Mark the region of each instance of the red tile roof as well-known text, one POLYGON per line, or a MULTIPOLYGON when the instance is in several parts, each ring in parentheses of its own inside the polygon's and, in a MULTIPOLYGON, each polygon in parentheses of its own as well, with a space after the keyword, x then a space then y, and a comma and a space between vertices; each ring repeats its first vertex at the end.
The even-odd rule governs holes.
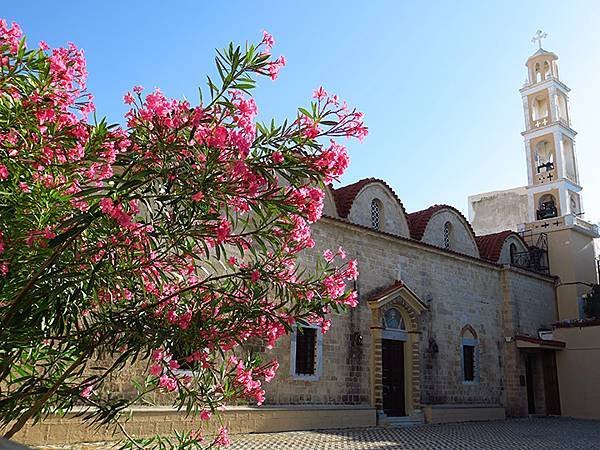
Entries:
POLYGON ((379 183, 385 186, 390 192, 395 199, 405 215, 407 214, 402 203, 399 198, 390 186, 383 180, 375 178, 366 178, 352 184, 335 189, 332 189, 333 196, 336 204, 336 208, 338 213, 341 218, 347 218, 351 209, 353 202, 360 191, 369 184, 374 183, 379 183))
POLYGON ((483 258, 494 262, 498 262, 504 243, 509 236, 514 236, 522 242, 525 248, 528 248, 522 237, 512 230, 506 230, 501 232, 480 236, 476 236, 476 241, 479 249, 480 255, 483 258))
POLYGON ((394 283, 382 289, 380 289, 373 293, 367 300, 369 301, 373 301, 378 300, 395 291, 403 287, 404 283, 400 280, 396 280, 394 283))
POLYGON ((441 204, 439 205, 434 205, 424 210, 411 213, 407 216, 411 237, 417 240, 421 240, 429 221, 434 214, 444 209, 448 209, 453 211, 459 215, 463 219, 473 236, 476 236, 469 222, 460 211, 449 205, 441 204))

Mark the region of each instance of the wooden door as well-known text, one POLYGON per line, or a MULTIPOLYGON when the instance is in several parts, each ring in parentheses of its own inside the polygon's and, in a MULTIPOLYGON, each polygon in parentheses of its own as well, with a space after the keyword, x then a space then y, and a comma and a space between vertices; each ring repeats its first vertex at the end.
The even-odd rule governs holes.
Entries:
POLYGON ((528 407, 528 414, 536 414, 535 399, 534 379, 533 372, 533 355, 525 355, 526 380, 527 395, 528 407))
POLYGON ((391 416, 406 416, 405 401, 404 376, 404 341, 382 339, 382 361, 383 395, 383 408, 386 415, 391 416))
POLYGON ((555 354, 553 351, 544 351, 542 354, 543 372, 546 410, 546 414, 551 415, 561 415, 559 389, 558 384, 555 354))

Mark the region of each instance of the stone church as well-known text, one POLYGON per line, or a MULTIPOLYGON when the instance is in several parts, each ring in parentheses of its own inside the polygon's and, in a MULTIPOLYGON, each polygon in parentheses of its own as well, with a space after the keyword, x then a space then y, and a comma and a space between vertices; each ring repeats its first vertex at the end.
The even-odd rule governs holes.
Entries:
MULTIPOLYGON (((276 378, 266 386, 266 403, 261 407, 229 407, 221 415, 233 432, 259 432, 496 419, 534 414, 600 418, 600 321, 581 320, 581 302, 591 283, 597 283, 593 239, 598 237, 597 228, 584 220, 574 141, 575 135, 569 117, 568 88, 559 78, 556 55, 541 48, 526 61, 528 79, 520 91, 525 115, 524 141, 529 185, 522 187, 469 197, 469 220, 452 205, 434 205, 418 212, 407 212, 398 194, 383 180, 371 178, 335 189, 328 187, 323 218, 312 227, 316 247, 301 255, 301 263, 310 268, 323 250, 343 247, 351 257, 359 260, 360 275, 354 287, 359 295, 359 305, 347 314, 332 316, 332 328, 324 335, 317 326, 296 330, 268 353, 268 358, 276 357, 281 365, 276 378), (587 376, 577 376, 579 368, 585 369, 587 376)), ((136 435, 170 432, 193 426, 189 418, 166 408, 139 408, 128 426, 136 435)), ((46 420, 45 444, 50 436, 60 436, 66 423, 70 424, 64 441, 87 432, 75 418, 46 420)), ((35 430, 21 440, 36 442, 35 430)))
MULTIPOLYGON (((569 88, 559 79, 557 55, 541 48, 541 31, 533 38, 540 43, 538 51, 526 60, 527 80, 521 90, 525 117, 524 141, 529 184, 525 187, 469 197, 470 222, 454 206, 437 205, 408 214, 399 197, 384 180, 371 178, 328 191, 325 217, 314 226, 315 250, 304 258, 310 267, 312 255, 340 245, 359 262, 360 276, 355 286, 361 303, 347 315, 334 318, 332 329, 323 336, 317 328, 294 335, 274 351, 282 364, 278 377, 267 388, 267 403, 308 409, 306 424, 399 424, 520 417, 530 414, 600 417, 597 405, 585 414, 573 404, 573 396, 584 395, 599 400, 599 391, 588 378, 589 392, 580 391, 583 381, 570 376, 580 359, 600 356, 600 333, 586 342, 596 352, 586 354, 569 349, 569 340, 558 325, 581 319, 581 304, 586 291, 597 279, 593 239, 598 237, 597 227, 583 219, 581 190, 568 104, 569 88)), ((600 375, 599 366, 591 371, 600 375)))

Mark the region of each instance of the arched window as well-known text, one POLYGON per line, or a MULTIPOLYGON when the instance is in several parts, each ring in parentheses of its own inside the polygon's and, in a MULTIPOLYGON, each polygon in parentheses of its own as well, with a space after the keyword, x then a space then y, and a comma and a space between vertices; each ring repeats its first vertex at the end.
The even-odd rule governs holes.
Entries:
POLYGON ((578 200, 577 194, 571 193, 569 194, 570 202, 570 212, 573 214, 578 215, 581 213, 578 200))
POLYGON ((552 194, 545 194, 540 197, 538 204, 538 209, 536 212, 536 219, 541 220, 556 217, 558 216, 558 210, 556 204, 556 200, 552 194))
POLYGON ((537 173, 546 172, 550 170, 554 169, 554 156, 551 145, 548 141, 544 140, 545 141, 538 142, 535 147, 535 158, 537 170, 537 173))
POLYGON ((547 62, 549 61, 545 61, 543 67, 544 72, 543 74, 543 78, 546 79, 550 78, 551 76, 551 68, 549 63, 547 62))
POLYGON ((517 247, 515 243, 511 243, 509 247, 510 257, 510 263, 514 265, 516 263, 517 253, 517 247))
POLYGON ((448 250, 451 249, 452 233, 452 225, 449 221, 444 224, 443 235, 443 247, 448 250))
POLYGON ((535 83, 542 81, 542 78, 540 64, 538 63, 535 64, 534 75, 534 82, 537 82, 535 83))
POLYGON ((384 327, 388 329, 400 330, 404 331, 406 329, 404 321, 399 311, 395 308, 389 308, 384 314, 384 327))
POLYGON ((569 138, 563 136, 562 142, 563 154, 563 158, 565 166, 566 176, 571 180, 577 182, 577 176, 573 143, 569 138))
POLYGON ((548 107, 548 103, 547 99, 543 94, 534 98, 532 102, 532 117, 533 121, 537 121, 547 117, 549 112, 548 107))
POLYGON ((383 206, 378 199, 373 199, 371 203, 371 222, 372 228, 376 230, 380 230, 382 220, 383 212, 383 206))
POLYGON ((466 325, 461 332, 461 355, 462 377, 463 383, 468 384, 479 383, 479 342, 476 334, 474 330, 470 325, 466 325))

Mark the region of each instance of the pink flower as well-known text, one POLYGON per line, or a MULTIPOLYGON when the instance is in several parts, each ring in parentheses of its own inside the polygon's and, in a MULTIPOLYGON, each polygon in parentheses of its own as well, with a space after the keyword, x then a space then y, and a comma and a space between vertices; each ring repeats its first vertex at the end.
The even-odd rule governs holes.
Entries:
POLYGON ((265 46, 266 52, 269 54, 271 50, 275 43, 275 41, 273 37, 270 33, 265 30, 263 30, 263 38, 262 42, 265 46))
POLYGON ((198 192, 193 195, 192 195, 191 199, 195 202, 200 202, 204 198, 204 194, 202 192, 198 192))
POLYGON ((165 355, 163 350, 159 349, 156 349, 152 351, 151 358, 152 360, 157 361, 163 360, 163 359, 165 355))
POLYGON ((251 280, 254 284, 255 283, 260 280, 260 272, 256 270, 252 272, 251 276, 251 280))
POLYGON ((7 262, 5 261, 1 262, 0 263, 0 276, 5 277, 6 277, 9 271, 9 266, 7 262))
POLYGON ((274 164, 281 164, 284 160, 282 153, 278 151, 276 151, 272 153, 271 158, 274 164))
POLYGON ((169 368, 172 370, 176 370, 180 368, 180 364, 175 360, 173 358, 170 362, 169 360, 169 368))
POLYGON ((19 188, 20 188, 22 192, 26 193, 30 193, 31 191, 30 187, 24 182, 19 182, 19 188))
POLYGON ((8 178, 9 174, 8 170, 6 166, 2 164, 0 164, 0 180, 5 180, 8 178))
POLYGON ((327 97, 327 93, 321 85, 320 87, 313 92, 313 98, 314 98, 320 101, 321 100, 326 97, 327 97))
POLYGON ((231 225, 227 220, 227 219, 223 217, 220 221, 217 227, 216 232, 216 238, 218 243, 222 243, 223 242, 230 236, 231 230, 231 225))
POLYGON ((159 364, 153 364, 150 368, 149 372, 150 372, 151 375, 158 377, 161 375, 162 371, 162 366, 159 364))
POLYGON ((358 276, 358 265, 357 260, 354 259, 349 261, 345 273, 344 271, 344 276, 345 276, 347 280, 356 280, 358 276))
POLYGON ((206 409, 202 409, 199 416, 201 420, 206 421, 210 420, 212 416, 212 412, 211 411, 206 409))
POLYGON ((218 435, 214 442, 216 445, 223 446, 227 446, 231 445, 231 441, 229 437, 227 428, 224 427, 220 427, 219 430, 218 435))
POLYGON ((91 395, 93 391, 93 386, 91 385, 87 385, 81 392, 80 394, 82 398, 88 399, 91 395))
POLYGON ((341 259, 345 259, 347 255, 344 249, 340 246, 337 253, 340 257, 341 259))
POLYGON ((133 104, 135 101, 134 97, 130 94, 132 93, 127 92, 124 96, 124 103, 128 105, 133 104))
POLYGON ((268 69, 271 79, 273 80, 277 79, 277 78, 282 67, 286 66, 286 60, 284 56, 280 56, 278 59, 272 62, 268 65, 268 69))
POLYGON ((279 364, 277 360, 273 360, 271 365, 266 371, 265 369, 264 378, 265 382, 270 382, 275 376, 276 372, 279 368, 279 364))
POLYGON ((345 298, 343 303, 351 307, 356 307, 358 303, 358 296, 356 291, 351 291, 348 296, 345 298))
POLYGON ((169 392, 172 392, 178 389, 177 381, 173 378, 165 374, 159 378, 159 386, 169 392))
POLYGON ((143 89, 143 87, 138 85, 133 87, 133 92, 138 95, 142 93, 143 89))
POLYGON ((330 263, 331 262, 332 262, 335 257, 334 253, 329 249, 327 249, 323 252, 323 256, 326 261, 330 263))

